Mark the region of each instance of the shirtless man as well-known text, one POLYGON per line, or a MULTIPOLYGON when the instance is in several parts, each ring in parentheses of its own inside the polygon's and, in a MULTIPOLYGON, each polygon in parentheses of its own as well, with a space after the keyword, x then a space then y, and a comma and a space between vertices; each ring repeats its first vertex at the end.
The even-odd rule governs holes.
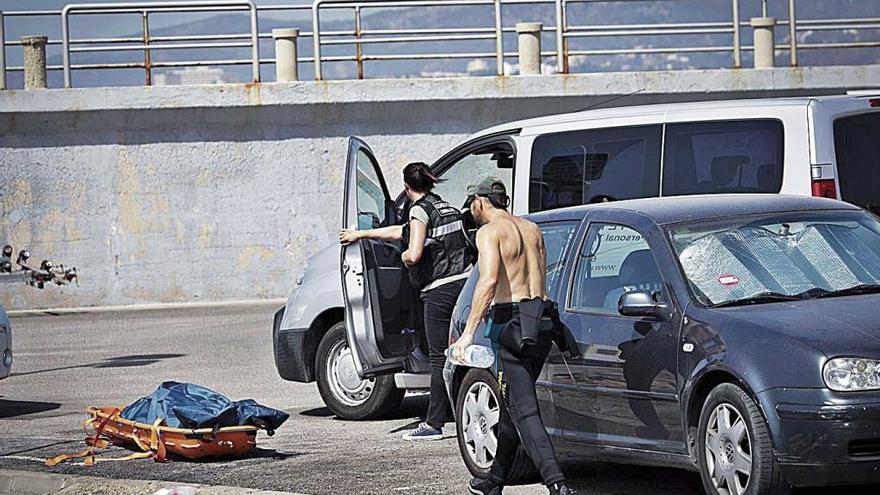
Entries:
POLYGON ((554 303, 548 301, 545 283, 546 255, 542 233, 534 223, 511 215, 506 209, 509 201, 504 184, 499 179, 490 177, 468 187, 468 199, 465 205, 480 226, 476 241, 479 254, 479 278, 474 292, 470 315, 462 335, 450 349, 460 363, 464 358, 464 351, 473 341, 474 333, 485 315, 488 319, 489 336, 498 346, 498 375, 503 397, 495 459, 486 480, 473 478, 468 485, 469 492, 478 495, 500 495, 513 462, 517 448, 521 442, 539 471, 551 495, 567 495, 575 493, 566 484, 538 409, 535 383, 551 348, 553 339, 551 330, 558 319, 554 303))

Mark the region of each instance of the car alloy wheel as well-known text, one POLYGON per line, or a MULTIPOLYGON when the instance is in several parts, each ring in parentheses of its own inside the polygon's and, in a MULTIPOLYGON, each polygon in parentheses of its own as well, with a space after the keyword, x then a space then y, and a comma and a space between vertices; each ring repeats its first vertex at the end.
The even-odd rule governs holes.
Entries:
POLYGON ((476 465, 483 469, 489 469, 495 457, 497 446, 498 425, 500 416, 499 401, 487 383, 478 380, 470 386, 466 394, 462 416, 463 434, 468 453, 476 465))
POLYGON ((331 349, 326 364, 326 371, 331 392, 336 399, 344 405, 352 407, 362 405, 370 398, 375 386, 375 379, 363 379, 358 376, 352 354, 347 342, 339 339, 331 349))
POLYGON ((705 436, 705 443, 707 468, 714 486, 721 495, 742 495, 748 488, 752 472, 752 447, 746 423, 742 416, 732 404, 722 403, 716 406, 709 418, 705 436))

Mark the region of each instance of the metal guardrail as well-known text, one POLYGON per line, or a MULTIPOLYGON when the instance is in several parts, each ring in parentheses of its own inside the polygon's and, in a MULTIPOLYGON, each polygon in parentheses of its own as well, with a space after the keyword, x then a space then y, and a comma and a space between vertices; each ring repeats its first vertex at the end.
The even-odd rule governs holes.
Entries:
MULTIPOLYGON (((157 45, 150 45, 149 28, 149 12, 188 12, 218 8, 247 8, 250 12, 250 46, 252 53, 252 76, 254 82, 260 82, 260 65, 258 32, 258 17, 256 5, 252 0, 221 0, 219 1, 155 2, 115 4, 70 4, 64 7, 61 13, 62 31, 64 83, 66 88, 72 88, 70 56, 70 52, 91 52, 143 50, 145 58, 144 64, 147 69, 151 66, 151 51, 158 49, 226 48, 248 46, 248 43, 190 43, 157 45), (69 18, 73 13, 94 14, 103 12, 120 13, 141 13, 143 17, 144 37, 142 45, 119 45, 72 48, 69 32, 69 18)), ((147 70, 147 84, 151 84, 151 72, 147 70)))
MULTIPOLYGON (((144 69, 146 84, 151 84, 153 68, 237 65, 252 65, 252 81, 260 81, 260 64, 274 64, 274 58, 260 58, 259 41, 271 39, 271 33, 259 33, 259 15, 282 11, 311 15, 311 27, 300 31, 301 38, 311 38, 313 57, 300 56, 297 63, 314 65, 316 80, 324 77, 323 64, 333 62, 352 62, 356 64, 358 77, 363 78, 367 61, 408 61, 454 59, 495 59, 495 74, 503 75, 505 60, 516 57, 516 51, 505 51, 505 36, 515 32, 514 26, 505 26, 503 15, 506 7, 528 4, 552 7, 552 24, 543 26, 544 33, 553 33, 553 47, 541 53, 543 58, 553 60, 557 72, 569 73, 571 57, 629 55, 707 53, 730 53, 732 68, 742 67, 742 52, 754 49, 742 43, 742 29, 750 24, 740 19, 740 0, 730 0, 730 10, 719 21, 617 25, 581 25, 573 23, 569 11, 574 4, 647 3, 695 2, 699 0, 314 0, 313 5, 272 5, 256 6, 253 0, 190 1, 136 2, 68 5, 60 11, 42 10, 0 12, 0 89, 6 89, 6 71, 24 71, 23 66, 6 67, 6 47, 19 47, 22 42, 6 39, 5 21, 21 17, 58 17, 62 30, 62 39, 49 39, 48 45, 61 45, 63 64, 46 67, 51 71, 63 70, 65 86, 72 87, 71 72, 83 69, 144 69), (446 8, 463 6, 492 8, 493 24, 483 27, 445 28, 363 29, 362 17, 367 10, 399 8, 446 8), (249 32, 230 34, 190 34, 174 36, 153 36, 150 32, 150 15, 160 13, 249 11, 250 16, 249 32), (74 15, 137 14, 142 17, 142 37, 72 38, 68 20, 74 15), (579 39, 705 35, 716 36, 730 34, 730 44, 706 46, 634 46, 623 48, 571 49, 572 42, 579 39), (366 54, 364 49, 371 45, 395 45, 428 42, 436 43, 453 42, 493 43, 494 51, 409 53, 400 52, 366 54), (160 50, 189 50, 206 49, 251 48, 251 58, 241 59, 155 61, 152 54, 160 50), (92 63, 73 64, 71 53, 143 51, 143 62, 92 63), (322 13, 348 11, 353 15, 354 30, 324 30, 321 25, 322 13), (355 46, 354 55, 324 55, 322 47, 355 46)), ((797 19, 796 0, 789 0, 787 18, 778 22, 788 30, 789 44, 777 44, 776 49, 790 52, 790 65, 798 66, 798 51, 802 49, 851 49, 880 47, 880 40, 853 42, 798 43, 797 34, 806 31, 842 31, 880 30, 880 18, 797 19)))

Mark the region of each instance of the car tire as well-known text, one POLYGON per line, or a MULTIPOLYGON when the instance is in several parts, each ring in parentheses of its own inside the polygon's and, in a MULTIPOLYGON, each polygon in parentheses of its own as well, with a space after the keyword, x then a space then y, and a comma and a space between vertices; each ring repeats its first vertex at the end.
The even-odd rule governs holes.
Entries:
POLYGON ((699 421, 697 449, 701 477, 705 491, 710 495, 781 495, 791 493, 791 488, 782 477, 774 456, 768 425, 757 403, 740 387, 732 383, 722 383, 712 390, 703 405, 699 421))
POLYGON ((405 390, 396 388, 393 375, 382 375, 366 380, 361 379, 356 372, 347 340, 344 323, 340 322, 330 328, 319 343, 316 358, 316 375, 319 392, 328 409, 340 418, 352 420, 363 420, 381 417, 398 408, 405 394, 405 390))
MULTIPOLYGON (((455 406, 458 447, 465 465, 474 477, 485 478, 489 471, 495 452, 487 447, 483 440, 489 435, 497 439, 498 422, 496 418, 500 418, 501 407, 500 398, 500 388, 495 376, 485 369, 474 368, 468 371, 460 386, 455 406), (465 406, 470 400, 473 407, 475 401, 480 410, 477 417, 473 417, 465 406), (481 399, 480 394, 485 394, 481 399)), ((511 485, 535 482, 539 479, 538 471, 521 445, 519 445, 506 484, 511 485)))

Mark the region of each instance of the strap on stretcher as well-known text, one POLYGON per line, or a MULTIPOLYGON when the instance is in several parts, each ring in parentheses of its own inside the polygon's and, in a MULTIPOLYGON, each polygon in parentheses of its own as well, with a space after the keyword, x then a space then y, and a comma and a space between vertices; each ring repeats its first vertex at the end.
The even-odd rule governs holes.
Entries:
POLYGON ((108 422, 115 418, 121 411, 117 407, 105 418, 101 422, 95 430, 94 436, 88 433, 87 427, 93 424, 94 417, 87 418, 82 425, 87 436, 84 442, 90 447, 83 451, 72 454, 63 454, 46 460, 46 465, 50 467, 74 459, 84 458, 84 464, 89 466, 98 462, 117 461, 123 461, 138 459, 152 458, 158 462, 165 462, 167 454, 167 450, 161 438, 159 427, 163 420, 162 418, 157 419, 151 426, 150 445, 145 444, 135 432, 131 437, 142 452, 136 452, 122 458, 97 458, 97 450, 107 448, 111 442, 107 439, 101 437, 108 422))

